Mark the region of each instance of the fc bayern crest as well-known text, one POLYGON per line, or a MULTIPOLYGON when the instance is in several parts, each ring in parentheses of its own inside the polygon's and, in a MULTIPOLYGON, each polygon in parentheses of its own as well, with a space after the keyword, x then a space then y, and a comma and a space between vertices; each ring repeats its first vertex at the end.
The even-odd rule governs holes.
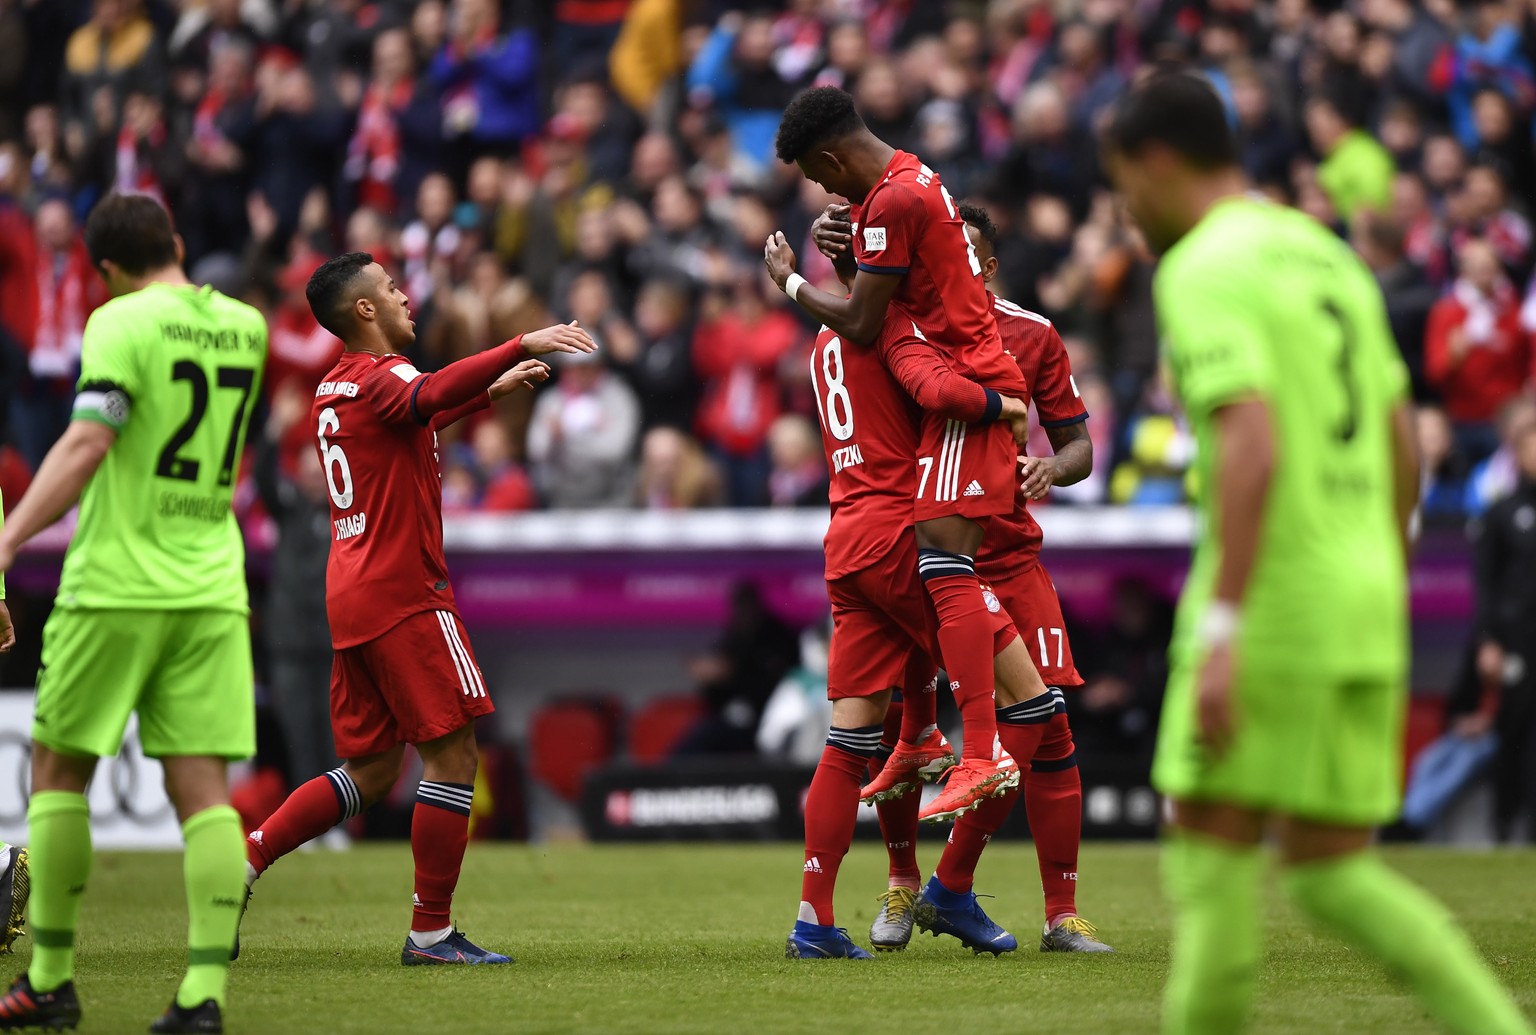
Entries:
POLYGON ((988 611, 995 614, 1001 610, 1000 602, 991 589, 983 588, 983 598, 988 611))

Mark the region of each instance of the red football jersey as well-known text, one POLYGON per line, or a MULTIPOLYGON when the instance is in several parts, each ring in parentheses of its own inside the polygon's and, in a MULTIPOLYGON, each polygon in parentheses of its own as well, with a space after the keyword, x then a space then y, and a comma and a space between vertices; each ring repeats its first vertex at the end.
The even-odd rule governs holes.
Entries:
POLYGON ((328 612, 334 647, 341 649, 375 639, 406 618, 425 610, 457 611, 442 548, 441 483, 435 426, 419 422, 412 411, 412 395, 422 375, 404 356, 346 352, 316 390, 311 419, 330 494, 333 539, 326 574, 328 612))
POLYGON ((887 370, 879 348, 846 342, 824 326, 816 339, 811 362, 811 384, 816 397, 830 477, 831 523, 825 539, 827 579, 834 579, 866 567, 888 554, 904 529, 912 524, 913 499, 916 493, 916 458, 920 409, 887 370))
MULTIPOLYGON (((1060 427, 1084 421, 1088 418, 1072 372, 1065 346, 1049 320, 988 292, 987 300, 991 304, 1003 344, 1031 388, 1030 398, 1042 428, 1060 427)), ((977 559, 978 567, 1001 576, 1029 570, 1037 563, 1042 541, 1041 528, 1027 509, 1028 499, 1020 490, 1012 515, 995 517, 988 523, 985 539, 977 559)))
POLYGON ((1005 357, 979 263, 955 204, 937 175, 912 154, 897 150, 879 183, 851 213, 854 254, 860 272, 902 276, 894 299, 944 355, 954 371, 1004 395, 1023 398, 1028 390, 1017 366, 1005 357))

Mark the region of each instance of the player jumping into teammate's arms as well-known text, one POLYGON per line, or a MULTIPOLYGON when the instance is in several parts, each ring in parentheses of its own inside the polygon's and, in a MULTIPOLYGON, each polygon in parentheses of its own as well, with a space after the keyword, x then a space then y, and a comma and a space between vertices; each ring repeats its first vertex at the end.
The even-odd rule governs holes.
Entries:
MULTIPOLYGON (((785 950, 791 958, 869 957, 834 925, 832 900, 837 872, 853 835, 862 777, 881 740, 885 714, 894 690, 901 689, 912 703, 902 721, 934 708, 933 674, 941 652, 932 605, 920 590, 911 504, 919 475, 912 461, 919 437, 922 406, 950 409, 969 424, 993 415, 1007 421, 1027 421, 1027 408, 1019 399, 1005 399, 953 373, 932 345, 913 333, 900 309, 892 307, 887 330, 873 349, 844 343, 834 331, 824 328, 816 340, 811 371, 831 478, 832 519, 827 536, 827 575, 834 622, 827 687, 834 706, 831 730, 805 803, 805 852, 800 911, 785 950)), ((1055 706, 1008 617, 997 608, 989 612, 997 689, 997 720, 1005 748, 1017 747, 1016 727, 1043 702, 1055 706)), ((935 923, 978 951, 1011 952, 1017 942, 983 912, 968 887, 936 904, 935 923)), ((903 946, 911 936, 911 908, 919 878, 912 841, 908 838, 911 878, 903 946)), ((916 735, 923 743, 933 739, 947 755, 947 745, 932 721, 916 735)), ((954 762, 950 755, 932 760, 936 770, 954 762)), ((972 823, 974 813, 966 812, 958 823, 972 823)), ((876 939, 875 948, 899 948, 876 939)), ((946 848, 946 857, 966 848, 946 848)))
MULTIPOLYGON (((1055 589, 1039 558, 1042 534, 1027 506, 1029 499, 1041 499, 1053 484, 1073 484, 1092 472, 1092 446, 1086 429, 1087 414, 1075 385, 1065 347, 1049 321, 987 291, 1006 353, 1018 363, 1055 454, 1021 459, 1023 479, 1013 512, 993 518, 977 561, 978 571, 1036 656, 1036 665, 1053 694, 1052 710, 1037 709, 1034 719, 1048 724, 1025 772, 1023 792, 1035 841, 1045 899, 1045 925, 1040 944, 1043 951, 1109 951, 1086 921, 1077 916, 1075 898, 1081 830, 1081 785, 1061 687, 1080 686, 1055 589)), ((911 928, 917 875, 904 858, 917 830, 917 799, 889 793, 908 785, 883 770, 864 788, 863 799, 877 804, 891 860, 889 887, 871 931, 872 944, 894 948, 904 946, 911 928)), ((1016 802, 1012 795, 987 801, 955 831, 928 889, 932 900, 970 891, 976 864, 989 837, 1004 821, 1016 802)), ((833 205, 814 222, 813 237, 820 249, 844 271, 852 248, 847 206, 833 205)), ((983 208, 962 204, 958 207, 988 283, 994 279, 999 265, 993 250, 996 229, 983 208)), ((886 722, 887 740, 892 738, 904 704, 894 701, 886 722)))
MULTIPOLYGON (((787 107, 775 141, 779 159, 797 163, 806 177, 856 204, 854 253, 859 267, 847 297, 819 291, 794 272, 794 255, 781 233, 768 239, 764 258, 776 283, 810 314, 851 344, 866 348, 879 335, 894 301, 937 348, 953 371, 1003 395, 1022 399, 1027 391, 1017 369, 1003 353, 975 257, 953 202, 937 176, 914 156, 891 148, 867 130, 847 93, 832 87, 804 91, 787 107)), ((1016 448, 1009 425, 995 423, 972 426, 928 412, 915 459, 919 476, 914 506, 920 575, 935 607, 951 684, 965 727, 962 762, 953 769, 941 794, 922 812, 925 819, 950 818, 1007 789, 1017 777, 1017 763, 998 745, 989 647, 991 628, 973 561, 989 517, 1012 509, 1016 448)), ((914 772, 930 760, 931 745, 904 742, 889 763, 914 772)))
POLYGON ((151 1027, 152 1032, 219 1032, 242 887, 241 823, 229 802, 226 763, 254 753, 254 696, 243 539, 230 506, 238 460, 267 355, 267 326, 256 309, 188 281, 181 268, 183 249, 166 212, 148 197, 113 195, 99 203, 86 222, 85 243, 113 298, 90 317, 82 343, 81 374, 71 422, 0 533, 0 573, 11 566, 18 548, 80 500, 78 524, 64 561, 57 603, 46 625, 32 736, 32 793, 28 808, 33 954, 29 969, 0 1001, 0 1028, 75 1027, 82 1013, 73 983, 74 935, 92 860, 86 789, 99 757, 118 753, 130 714, 137 714, 143 751, 163 763, 166 789, 183 827, 188 921, 188 969, 170 1007, 151 1027))
POLYGON ((366 253, 350 253, 327 261, 311 276, 306 294, 317 321, 346 344, 345 353, 316 391, 311 417, 329 488, 334 532, 326 576, 328 613, 335 651, 331 696, 333 735, 344 765, 300 786, 247 840, 246 902, 256 879, 278 859, 384 797, 400 776, 404 744, 413 744, 424 762, 410 834, 415 871, 412 922, 400 956, 403 964, 510 964, 510 957, 477 947, 451 924, 450 907, 466 848, 477 757, 473 720, 494 710, 456 607, 442 550, 441 488, 436 431, 506 395, 547 378, 548 367, 532 356, 593 351, 596 343, 574 323, 545 328, 423 375, 400 352, 415 339, 407 299, 384 269, 366 253))
POLYGON ((1116 109, 1102 139, 1106 170, 1153 251, 1162 255, 1153 291, 1168 369, 1197 441, 1203 528, 1179 607, 1152 779, 1172 805, 1162 865, 1176 915, 1172 967, 1164 999, 1164 1031, 1197 1035, 1239 1030, 1253 995, 1260 952, 1259 918, 1265 832, 1277 835, 1287 892, 1308 915, 1378 959, 1409 984, 1445 1029, 1481 1035, 1530 1035, 1530 1026, 1444 907, 1385 865, 1372 847, 1374 830, 1400 807, 1400 748, 1408 662, 1407 557, 1420 477, 1406 371, 1393 343, 1380 291, 1366 267, 1333 233, 1304 214, 1250 196, 1222 103, 1206 81, 1188 73, 1160 73, 1136 86, 1116 109))

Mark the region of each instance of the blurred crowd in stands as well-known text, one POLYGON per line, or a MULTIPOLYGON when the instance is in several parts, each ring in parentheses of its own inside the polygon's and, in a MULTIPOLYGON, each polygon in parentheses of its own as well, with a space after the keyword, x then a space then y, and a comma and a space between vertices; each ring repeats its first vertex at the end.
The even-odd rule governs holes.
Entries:
POLYGON ((417 313, 416 362, 427 369, 556 319, 579 319, 603 350, 561 365, 553 385, 463 429, 444 452, 445 507, 451 512, 597 507, 797 506, 825 502, 827 482, 804 373, 815 329, 763 276, 760 247, 772 229, 785 230, 813 282, 831 278, 807 231, 829 197, 771 155, 779 112, 799 88, 830 83, 849 88, 874 131, 938 169, 953 195, 981 200, 1001 227, 999 293, 1056 321, 1092 414, 1097 472, 1056 499, 1154 504, 1188 498, 1191 442, 1159 377, 1149 286, 1153 266, 1103 186, 1094 127, 1126 84, 1161 61, 1198 66, 1229 102, 1248 171, 1265 194, 1309 212, 1348 238, 1382 281, 1395 334, 1412 371, 1428 468, 1428 511, 1458 518, 1507 493, 1517 477, 1509 442, 1536 414, 1532 393, 1536 308, 1530 216, 1536 203, 1536 0, 1275 0, 787 0, 761 6, 691 0, 0 0, 0 337, 8 444, 0 470, 9 499, 67 422, 82 326, 103 295, 77 231, 94 200, 111 190, 150 192, 173 209, 193 276, 260 306, 273 328, 267 391, 281 476, 302 481, 307 436, 284 397, 308 395, 340 347, 308 314, 302 285, 323 258, 351 248, 371 251, 395 271, 417 313))

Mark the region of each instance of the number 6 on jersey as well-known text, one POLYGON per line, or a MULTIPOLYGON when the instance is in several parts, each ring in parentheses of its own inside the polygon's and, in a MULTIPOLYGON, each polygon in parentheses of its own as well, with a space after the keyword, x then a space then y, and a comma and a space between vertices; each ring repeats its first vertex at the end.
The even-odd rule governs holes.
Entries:
POLYGON ((332 500, 338 509, 345 510, 352 506, 354 496, 352 476, 346 455, 340 444, 329 444, 326 437, 328 433, 334 433, 340 430, 339 418, 334 407, 326 407, 320 414, 317 434, 326 476, 327 485, 332 500), (339 475, 333 475, 332 467, 339 469, 339 475))

